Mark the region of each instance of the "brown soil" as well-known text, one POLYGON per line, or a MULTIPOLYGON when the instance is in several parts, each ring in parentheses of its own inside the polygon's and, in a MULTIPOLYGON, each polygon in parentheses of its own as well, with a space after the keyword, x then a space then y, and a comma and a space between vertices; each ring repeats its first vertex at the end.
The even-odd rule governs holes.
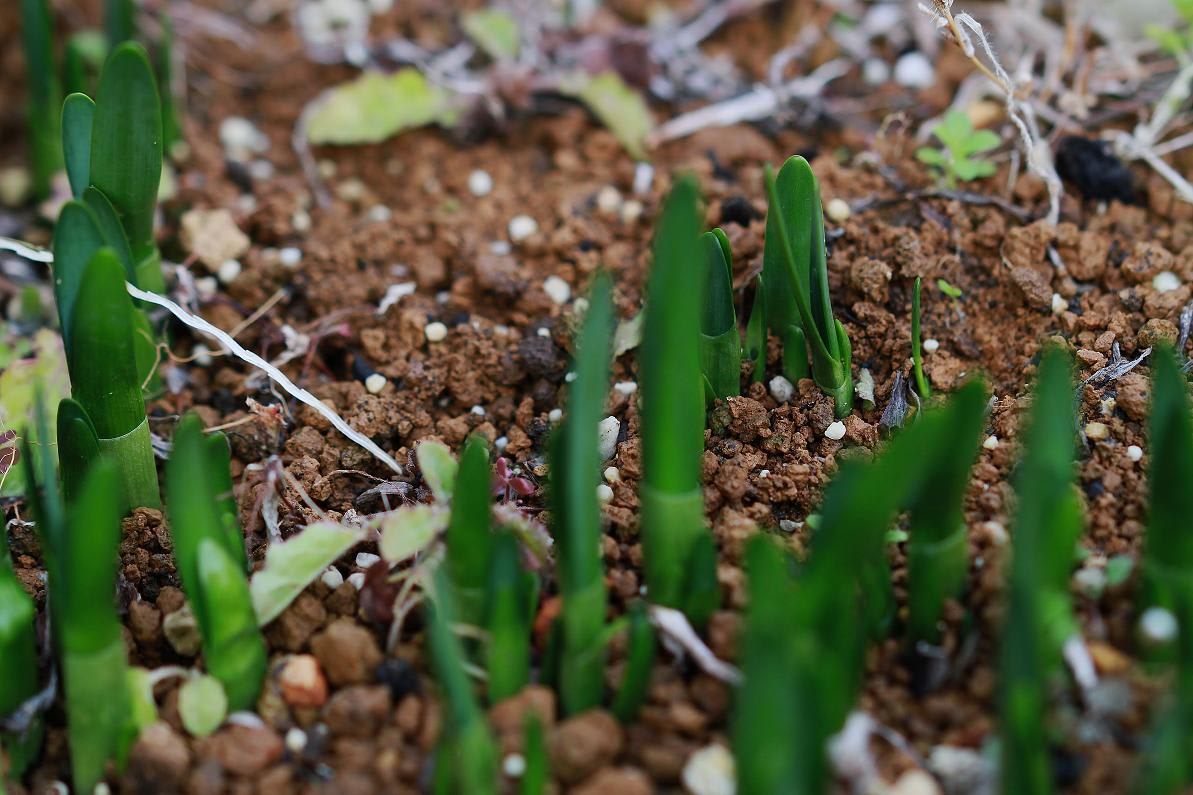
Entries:
MULTIPOLYGON (((895 129, 875 135, 886 111, 910 106, 923 118, 941 109, 964 65, 946 53, 941 86, 916 96, 883 94, 884 107, 853 127, 826 121, 809 134, 741 126, 701 133, 653 153, 657 176, 648 195, 632 195, 633 166, 612 136, 576 107, 514 119, 503 129, 466 143, 438 130, 410 133, 380 145, 318 151, 334 202, 318 209, 288 142, 303 102, 350 72, 306 62, 287 23, 266 24, 251 51, 199 35, 192 42, 187 138, 193 153, 179 168, 177 196, 165 206, 161 240, 167 257, 180 262, 179 218, 191 208, 228 208, 252 242, 242 274, 202 307, 207 320, 230 330, 281 289, 283 298, 238 340, 269 358, 283 351, 285 326, 318 340, 285 370, 403 462, 419 440, 437 438, 457 448, 470 432, 507 441, 503 453, 542 482, 548 413, 563 404, 572 306, 557 306, 542 288, 546 277, 562 277, 578 297, 598 267, 613 271, 622 318, 640 308, 655 215, 673 174, 689 170, 701 176, 709 225, 725 224, 741 286, 760 268, 763 232, 762 166, 794 152, 812 153, 824 198, 877 204, 830 227, 833 304, 853 340, 855 366, 874 376, 876 406, 855 411, 840 442, 825 438, 832 406, 808 381, 782 406, 760 385, 714 409, 703 461, 707 510, 719 547, 724 603, 707 636, 714 651, 730 661, 745 590, 739 558, 745 540, 761 527, 780 527, 797 551, 807 539, 802 525, 841 456, 863 455, 879 443, 878 420, 897 370, 908 372, 911 284, 920 275, 926 284, 924 335, 940 344, 925 360, 934 389, 946 393, 971 374, 984 373, 997 398, 965 507, 973 564, 968 597, 950 611, 944 669, 928 677, 894 640, 872 650, 861 706, 927 757, 940 744, 980 750, 996 726, 994 658, 1020 418, 1036 355, 1048 337, 1063 337, 1076 351, 1083 379, 1105 363, 1115 343, 1130 357, 1157 335, 1171 335, 1193 284, 1193 207, 1176 201, 1165 184, 1142 170, 1146 204, 1100 207, 1066 196, 1059 229, 1024 222, 1000 207, 937 199, 908 201, 859 153, 868 152, 907 185, 927 187, 932 179, 911 156, 916 144, 895 129), (269 136, 275 175, 244 188, 226 165, 217 132, 222 118, 245 115, 269 136), (639 218, 601 213, 595 197, 607 185, 643 205, 639 218), (539 232, 503 253, 509 219, 524 212, 537 220, 539 232), (418 291, 377 316, 387 286, 415 281, 418 291), (478 167, 493 176, 494 193, 475 198, 465 183, 478 167), (1184 285, 1162 294, 1150 285, 1159 269, 1177 272, 1184 285), (362 365, 390 382, 375 396, 357 379, 362 365), (428 344, 423 328, 436 320, 449 328, 445 343, 428 344), (303 251, 297 267, 282 265, 279 247, 303 251), (934 288, 939 278, 964 291, 956 302, 934 288), (378 206, 389 208, 388 221, 369 215, 378 206)), ((255 723, 243 720, 199 741, 182 731, 174 681, 158 691, 164 723, 142 737, 114 788, 123 792, 415 792, 425 784, 439 717, 415 615, 391 657, 383 654, 386 627, 371 620, 351 582, 333 589, 314 583, 266 632, 274 659, 255 723)), ((505 751, 517 749, 522 714, 536 709, 547 722, 558 791, 589 793, 673 792, 690 753, 726 738, 730 691, 723 683, 661 653, 642 718, 624 729, 602 712, 558 722, 552 693, 536 687, 491 712, 505 751)), ((250 418, 231 430, 243 523, 261 559, 266 541, 259 508, 264 482, 257 464, 275 455, 329 517, 381 509, 360 495, 390 473, 306 408, 251 418, 245 400, 274 405, 278 399, 239 362, 217 357, 209 367, 180 362, 190 386, 151 405, 155 432, 168 437, 175 417, 196 408, 212 425, 250 418)), ((1147 459, 1131 462, 1127 445, 1146 447, 1147 365, 1115 383, 1083 390, 1082 418, 1108 427, 1081 455, 1079 480, 1087 500, 1086 567, 1099 567, 1112 555, 1140 553, 1147 459)), ((1092 599, 1073 589, 1099 674, 1126 694, 1095 730, 1067 732, 1064 788, 1076 794, 1124 791, 1155 691, 1133 656, 1131 582, 1092 599)), ((169 641, 182 603, 160 514, 143 510, 127 521, 122 558, 130 656, 138 665, 190 664, 169 641)), ((637 535, 638 425, 634 399, 613 390, 609 412, 622 421, 604 551, 615 612, 639 593, 641 553, 637 535)), ((11 14, 0 20, 3 158, 20 158, 20 60, 11 14)), ((713 43, 752 69, 778 47, 787 26, 749 18, 728 27, 713 43)), ((400 4, 384 25, 431 42, 450 38, 450 15, 435 3, 400 4)), ((1039 217, 1047 201, 1038 179, 1021 175, 1008 190, 1005 162, 999 176, 975 185, 1039 217)), ((68 777, 61 713, 54 712, 44 760, 33 776, 34 793, 68 777)), ((36 538, 18 526, 11 543, 22 578, 42 599, 36 538)), ((284 535, 317 517, 287 485, 280 516, 284 535)), ((915 760, 884 746, 876 748, 888 781, 916 765, 915 760)), ((635 381, 636 359, 628 353, 615 362, 614 381, 635 381)), ((891 547, 898 596, 905 580, 903 549, 891 547)), ((173 352, 182 359, 192 353, 192 339, 179 332, 173 352)), ((360 546, 337 564, 345 577, 353 573, 360 546)), ((45 239, 44 229, 16 220, 26 237, 45 239)), ((776 373, 778 352, 772 342, 767 378, 776 373)))

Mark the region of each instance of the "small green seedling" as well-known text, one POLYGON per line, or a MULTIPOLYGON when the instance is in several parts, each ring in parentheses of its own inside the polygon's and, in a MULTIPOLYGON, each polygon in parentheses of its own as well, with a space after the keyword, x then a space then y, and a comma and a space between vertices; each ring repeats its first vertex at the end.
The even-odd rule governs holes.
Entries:
POLYGON ((931 389, 928 381, 923 371, 922 360, 923 356, 921 334, 921 288, 922 278, 917 276, 914 284, 912 302, 912 318, 911 341, 914 377, 920 397, 926 399, 931 398, 931 389))
POLYGON ((960 110, 952 109, 946 113, 942 120, 933 130, 933 135, 944 145, 939 149, 921 147, 916 153, 917 159, 938 171, 947 186, 954 187, 959 180, 967 182, 995 175, 996 165, 978 156, 997 148, 1001 144, 998 135, 988 130, 975 130, 967 114, 960 110))
POLYGON ((486 627, 489 635, 486 650, 486 666, 488 674, 488 696, 492 704, 515 695, 523 689, 530 680, 530 635, 538 594, 538 580, 532 573, 525 570, 521 562, 522 554, 518 538, 508 531, 503 531, 495 537, 489 575, 488 592, 486 599, 486 627))
POLYGON ((762 276, 768 292, 765 301, 768 326, 783 343, 783 374, 793 383, 810 375, 823 392, 833 397, 837 416, 844 417, 852 410, 853 388, 851 369, 851 344, 843 325, 833 317, 829 295, 823 217, 818 183, 806 159, 796 156, 788 159, 776 176, 768 165, 765 178, 769 201, 762 276), (809 349, 811 354, 810 371, 807 358, 809 349))
POLYGON ((460 621, 475 626, 482 626, 485 613, 484 600, 488 583, 490 561, 493 555, 494 539, 490 515, 491 499, 489 450, 483 438, 475 436, 469 438, 462 455, 455 483, 450 518, 446 534, 446 549, 445 570, 452 589, 452 601, 460 621))
POLYGON ((710 579, 715 583, 715 571, 708 568, 708 557, 695 554, 709 534, 705 526, 701 474, 705 418, 699 345, 701 294, 690 285, 690 269, 701 261, 699 195, 694 177, 678 178, 664 207, 654 243, 654 260, 648 287, 639 369, 642 392, 641 410, 643 477, 640 488, 642 540, 646 581, 652 602, 684 610, 694 625, 704 625, 709 614, 689 601, 695 582, 702 590, 710 579))
MULTIPOLYGON (((0 535, 0 717, 7 717, 36 694, 39 686, 38 662, 34 620, 36 611, 33 600, 25 591, 13 571, 5 533, 0 535)), ((21 777, 30 763, 35 760, 40 750, 44 729, 41 719, 34 719, 22 734, 6 734, 0 731, 0 758, 8 757, 7 777, 15 780, 21 777)), ((2 790, 4 774, 0 771, 0 790, 2 790)))
POLYGON ((732 280, 732 255, 729 241, 722 229, 718 228, 704 234, 701 240, 704 253, 703 307, 701 317, 700 349, 702 369, 707 402, 740 394, 742 344, 735 313, 732 280))
POLYGON ((754 300, 746 326, 744 356, 752 365, 751 382, 760 383, 765 380, 765 374, 767 351, 767 339, 764 278, 759 274, 755 282, 754 300))
POLYGON ((29 133, 30 167, 34 197, 41 199, 49 195, 54 175, 62 168, 62 151, 59 139, 59 116, 62 98, 53 45, 53 16, 48 0, 21 0, 21 16, 22 38, 27 70, 27 121, 29 133))
POLYGON ((937 286, 939 290, 947 296, 955 300, 961 299, 963 295, 963 291, 942 278, 937 278, 937 286))
POLYGON ((1082 529, 1081 503, 1073 484, 1074 442, 1071 366, 1065 350, 1054 347, 1044 351, 1025 438, 1025 449, 1016 479, 1017 505, 1009 587, 1009 600, 1000 649, 1001 767, 1002 792, 1008 795, 1044 795, 1053 791, 1047 736, 1046 712, 1048 681, 1059 671, 1062 643, 1076 631, 1068 588, 1076 544, 1082 529))
POLYGON ((559 687, 564 714, 575 714, 599 705, 604 695, 605 650, 604 643, 607 597, 600 547, 602 533, 601 514, 596 491, 599 479, 598 425, 602 416, 609 378, 609 341, 614 326, 610 279, 602 273, 593 284, 572 370, 578 374, 569 391, 568 412, 551 439, 551 503, 554 514, 561 601, 559 687))
POLYGON ((247 578, 243 535, 227 511, 226 494, 220 492, 230 480, 217 471, 227 467, 227 441, 221 436, 205 437, 201 420, 193 413, 182 418, 174 434, 173 448, 167 464, 168 508, 177 567, 203 641, 204 659, 208 672, 223 684, 231 710, 248 709, 255 705, 267 667, 266 649, 252 605, 247 578))
MULTIPOLYGON (((457 589, 448 583, 441 568, 436 576, 433 602, 428 605, 429 619, 428 640, 433 668, 446 703, 437 754, 432 791, 437 795, 497 795, 497 747, 475 697, 466 671, 464 650, 451 628, 460 620, 454 609, 453 592, 457 589)), ((487 483, 483 493, 488 494, 487 483)))

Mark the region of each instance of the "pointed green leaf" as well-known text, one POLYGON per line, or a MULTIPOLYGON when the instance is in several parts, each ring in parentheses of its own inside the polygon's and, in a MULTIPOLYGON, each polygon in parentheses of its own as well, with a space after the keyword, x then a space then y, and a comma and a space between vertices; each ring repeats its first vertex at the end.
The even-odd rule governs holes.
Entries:
POLYGON ((434 441, 426 441, 419 444, 415 450, 416 460, 424 480, 437 501, 445 504, 450 502, 459 465, 445 444, 434 441))
POLYGON ((21 0, 21 33, 27 72, 27 118, 29 134, 30 160, 34 196, 40 199, 49 195, 53 177, 62 166, 62 148, 60 140, 60 115, 62 99, 54 53, 52 9, 48 0, 21 0))
POLYGON ((509 13, 493 8, 485 8, 462 15, 460 23, 463 31, 482 51, 492 59, 497 61, 512 60, 517 58, 520 46, 520 35, 517 22, 509 13))
POLYGON ((320 522, 307 526, 285 542, 272 544, 267 551, 264 566, 253 575, 250 589, 252 602, 259 624, 263 626, 271 622, 312 582, 362 538, 358 530, 330 522, 320 522))
POLYGON ((641 160, 646 158, 645 143, 654 126, 653 118, 642 94, 626 84, 616 72, 609 71, 593 75, 577 75, 562 84, 561 92, 575 97, 586 105, 602 124, 610 130, 631 157, 641 160))
POLYGON ((52 246, 54 258, 53 266, 54 288, 64 343, 68 352, 71 346, 75 305, 84 273, 95 254, 104 244, 104 239, 93 211, 82 202, 71 200, 63 206, 54 229, 52 246))
POLYGON ((68 504, 72 504, 78 496, 87 473, 99 455, 99 441, 92 421, 80 404, 68 397, 59 403, 57 417, 57 445, 64 497, 68 504))
POLYGON ((353 80, 334 87, 324 94, 309 118, 307 135, 312 145, 377 143, 404 131, 435 123, 448 127, 455 125, 457 114, 453 97, 444 89, 431 83, 415 68, 405 68, 391 74, 366 72, 353 80))
POLYGON ((73 196, 81 200, 83 192, 90 183, 91 142, 93 118, 95 107, 94 103, 87 95, 80 93, 72 93, 66 97, 62 110, 62 134, 65 165, 73 196))
POLYGON ((379 522, 379 550, 382 557, 391 564, 401 563, 426 549, 436 538, 446 530, 450 516, 449 512, 438 506, 422 505, 402 506, 396 511, 385 514, 379 522))

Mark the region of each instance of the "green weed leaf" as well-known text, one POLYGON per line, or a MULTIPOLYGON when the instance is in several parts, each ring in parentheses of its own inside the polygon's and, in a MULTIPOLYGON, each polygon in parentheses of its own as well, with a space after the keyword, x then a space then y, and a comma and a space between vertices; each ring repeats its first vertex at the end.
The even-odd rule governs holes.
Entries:
POLYGON ((381 142, 403 131, 435 123, 448 127, 454 126, 458 115, 451 95, 443 88, 433 85, 416 69, 406 68, 391 74, 368 72, 353 80, 334 87, 324 94, 309 120, 308 137, 312 144, 356 144, 381 142))
POLYGON ((491 8, 486 8, 463 15, 460 24, 466 35, 487 55, 495 61, 513 60, 517 58, 520 46, 520 37, 517 21, 509 14, 503 11, 491 8))
POLYGON ((189 678, 180 688, 178 694, 178 710, 184 727, 193 737, 204 737, 210 735, 223 723, 228 711, 228 700, 223 685, 214 677, 207 675, 197 675, 189 678))
POLYGON ((595 75, 575 76, 561 84, 561 92, 574 97, 584 103, 600 122, 608 128, 631 156, 637 159, 646 159, 645 142, 654 125, 653 118, 643 96, 636 90, 627 85, 616 72, 605 72, 595 75))
POLYGON ((359 531, 331 522, 320 522, 309 525, 296 535, 284 542, 271 545, 266 554, 265 565, 253 575, 250 587, 253 605, 260 625, 264 626, 273 620, 313 581, 331 564, 362 539, 359 531))
POLYGON ((400 563, 423 551, 446 530, 451 513, 439 506, 415 505, 400 508, 383 516, 377 525, 380 533, 379 550, 382 557, 390 564, 400 563))
POLYGON ((459 466, 457 461, 447 446, 435 441, 426 441, 419 444, 415 451, 416 459, 425 483, 432 492, 438 502, 445 504, 450 503, 459 466))

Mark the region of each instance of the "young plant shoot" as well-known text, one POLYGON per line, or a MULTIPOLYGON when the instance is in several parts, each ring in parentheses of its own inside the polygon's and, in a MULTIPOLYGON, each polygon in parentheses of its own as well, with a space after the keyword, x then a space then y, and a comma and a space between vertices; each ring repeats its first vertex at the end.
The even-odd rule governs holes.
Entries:
POLYGON ((805 351, 811 351, 811 377, 824 392, 833 397, 837 416, 845 417, 853 407, 853 385, 851 370, 851 344, 843 325, 833 317, 828 289, 823 217, 818 184, 806 160, 796 156, 788 159, 776 176, 768 165, 765 176, 769 202, 764 255, 763 278, 767 288, 766 309, 769 326, 784 344, 784 373, 793 383, 809 375, 805 351))
POLYGON ((1002 792, 1008 795, 1044 795, 1053 791, 1045 718, 1048 680, 1058 669, 1063 642, 1076 631, 1071 613, 1068 584, 1077 541, 1082 529, 1081 503, 1073 484, 1074 444, 1071 367, 1065 350, 1053 347, 1043 353, 1026 433, 1025 449, 1016 480, 1017 505, 1007 611, 1000 652, 1002 792))
POLYGON ((918 394, 925 400, 931 397, 931 391, 929 383, 923 371, 922 362, 923 357, 921 335, 921 292, 922 278, 917 276, 914 284, 912 302, 912 318, 911 343, 914 375, 918 394))
POLYGON ((602 531, 600 508, 596 491, 599 479, 598 425, 602 416, 609 378, 609 344, 614 324, 610 279, 602 273, 593 284, 572 370, 578 375, 569 388, 568 414, 551 439, 551 501, 554 514, 560 589, 562 594, 560 692, 564 713, 575 714, 599 705, 603 697, 605 660, 604 634, 607 597, 600 548, 602 531))
POLYGON ((59 117, 62 101, 53 43, 53 18, 49 0, 20 0, 22 39, 27 70, 27 121, 32 188, 35 198, 42 199, 49 195, 54 176, 62 167, 62 149, 59 137, 59 117))
POLYGON ((155 78, 145 50, 131 41, 115 47, 105 64, 96 93, 91 149, 90 182, 108 199, 119 214, 132 252, 136 286, 148 291, 162 293, 165 289, 160 256, 154 236, 154 219, 163 158, 161 105, 155 78))
POLYGON ((446 535, 446 553, 445 566, 448 580, 453 590, 452 599, 458 620, 473 626, 483 626, 485 614, 484 600, 487 588, 495 537, 491 525, 491 495, 489 449, 483 438, 474 435, 467 441, 460 463, 453 493, 451 515, 446 535))
POLYGON ((746 326, 744 356, 752 364, 751 381, 758 384, 765 380, 767 340, 764 279, 760 273, 755 282, 754 300, 746 326))
POLYGON ((708 402, 740 394, 742 344, 735 313, 732 280, 732 255, 729 241, 722 229, 718 228, 702 235, 701 242, 705 255, 703 310, 701 316, 700 350, 706 397, 708 402))
POLYGON ((636 601, 630 607, 628 613, 628 638, 626 652, 625 671, 611 709, 620 722, 628 724, 635 720, 648 694, 651 674, 657 651, 657 638, 645 605, 642 601, 636 601))
POLYGON ((699 541, 709 535, 704 523, 701 463, 703 451, 704 407, 699 345, 701 294, 689 284, 691 265, 700 262, 698 187, 693 177, 679 178, 664 207, 654 243, 654 262, 649 281, 640 359, 643 477, 640 488, 642 540, 646 581, 651 601, 685 611, 694 625, 702 625, 709 616, 696 613, 689 601, 690 582, 715 581, 715 573, 694 571, 699 541))
POLYGON ((167 463, 168 509, 177 568, 203 640, 204 659, 208 672, 223 684, 231 711, 251 708, 255 704, 267 667, 266 649, 251 602, 245 568, 244 540, 234 518, 228 519, 222 478, 215 470, 226 458, 227 442, 221 437, 205 438, 201 420, 193 413, 182 418, 175 432, 172 453, 167 463))
POLYGON ((488 594, 486 600, 486 627, 489 635, 486 650, 486 664, 489 680, 488 694, 490 703, 495 703, 515 695, 525 687, 529 680, 531 627, 537 600, 537 579, 522 567, 520 543, 511 532, 505 531, 495 537, 489 575, 488 594))
MULTIPOLYGON (((38 661, 35 626, 35 606, 33 600, 25 591, 13 571, 5 533, 0 535, 0 717, 6 717, 15 711, 36 694, 39 686, 38 661)), ((23 733, 6 733, 0 730, 0 759, 6 756, 8 760, 7 776, 12 779, 18 779, 27 767, 36 757, 40 749, 43 731, 41 719, 34 719, 23 733)), ((4 771, 0 770, 0 791, 3 787, 4 771)))

